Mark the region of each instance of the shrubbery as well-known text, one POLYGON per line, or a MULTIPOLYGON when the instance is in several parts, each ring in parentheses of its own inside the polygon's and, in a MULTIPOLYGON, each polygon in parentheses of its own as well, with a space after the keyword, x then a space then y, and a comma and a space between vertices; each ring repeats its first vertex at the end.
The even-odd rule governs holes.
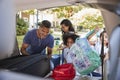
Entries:
POLYGON ((16 31, 17 35, 24 35, 28 30, 28 23, 24 21, 24 20, 19 18, 18 16, 17 18, 16 31))

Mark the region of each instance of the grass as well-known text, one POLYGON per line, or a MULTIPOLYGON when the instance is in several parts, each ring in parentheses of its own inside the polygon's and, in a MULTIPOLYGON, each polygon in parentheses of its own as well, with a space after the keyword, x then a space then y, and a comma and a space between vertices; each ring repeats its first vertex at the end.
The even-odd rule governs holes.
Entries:
POLYGON ((23 40, 24 35, 20 36, 17 36, 18 43, 18 47, 21 48, 21 47, 23 40))
MULTIPOLYGON (((17 36, 18 44, 20 50, 23 40, 24 36, 24 35, 20 36, 17 36)), ((53 50, 53 54, 59 54, 59 51, 56 49, 60 46, 55 44, 53 50)), ((57 36, 59 36, 58 34, 57 36)), ((56 36, 56 35, 55 34, 55 36, 56 36)), ((55 42, 55 41, 54 40, 54 42, 55 42)))

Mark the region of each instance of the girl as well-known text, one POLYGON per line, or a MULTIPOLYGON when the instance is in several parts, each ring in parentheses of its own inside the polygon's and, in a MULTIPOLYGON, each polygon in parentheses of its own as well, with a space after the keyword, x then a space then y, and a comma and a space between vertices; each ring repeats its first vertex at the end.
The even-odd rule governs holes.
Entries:
POLYGON ((63 49, 64 57, 64 62, 67 63, 72 63, 72 60, 69 54, 68 53, 70 49, 71 46, 73 46, 71 45, 75 43, 76 38, 80 37, 79 36, 73 33, 65 33, 63 36, 63 42, 65 46, 64 51, 63 49))

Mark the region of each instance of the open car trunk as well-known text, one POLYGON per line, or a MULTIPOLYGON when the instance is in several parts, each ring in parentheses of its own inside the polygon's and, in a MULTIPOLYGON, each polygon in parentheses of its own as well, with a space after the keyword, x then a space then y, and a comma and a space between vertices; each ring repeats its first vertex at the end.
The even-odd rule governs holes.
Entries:
MULTIPOLYGON (((63 6, 71 5, 75 5, 79 3, 86 4, 92 7, 100 9, 102 13, 104 19, 106 30, 109 36, 110 42, 110 56, 111 54, 110 59, 112 60, 110 64, 113 65, 113 62, 114 64, 115 65, 111 67, 111 72, 115 70, 116 72, 118 68, 113 67, 116 65, 117 66, 119 66, 118 63, 115 64, 115 62, 120 62, 119 61, 119 56, 113 57, 112 57, 114 53, 116 55, 120 54, 120 31, 118 25, 120 24, 120 0, 9 0, 11 1, 5 0, 1 0, 0 3, 0 36, 1 37, 0 44, 0 59, 4 59, 5 58, 10 57, 14 54, 12 53, 16 53, 16 47, 18 47, 17 43, 16 42, 16 26, 15 28, 16 23, 15 16, 16 18, 16 13, 21 10, 34 9, 34 8, 43 10, 44 9, 56 7, 63 6), (114 41, 113 42, 113 38, 117 40, 116 41, 118 45, 116 46, 111 45, 114 41), (115 37, 112 36, 117 34, 113 34, 113 32, 118 26, 117 32, 118 35, 115 37), (111 48, 115 47, 116 48, 112 49, 111 48), (116 51, 115 53, 113 51, 116 51), (117 58, 117 60, 114 59, 117 58), (116 50, 119 50, 117 51, 116 50)), ((112 74, 109 75, 114 76, 110 79, 112 80, 116 80, 118 79, 114 77, 117 75, 117 71, 116 74, 112 75, 112 74)))

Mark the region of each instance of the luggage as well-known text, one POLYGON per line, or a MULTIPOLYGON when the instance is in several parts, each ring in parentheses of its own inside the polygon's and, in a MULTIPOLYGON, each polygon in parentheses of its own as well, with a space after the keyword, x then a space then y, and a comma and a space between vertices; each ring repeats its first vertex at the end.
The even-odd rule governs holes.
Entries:
POLYGON ((50 60, 46 57, 48 56, 37 54, 33 55, 27 56, 18 56, 10 58, 4 59, 5 60, 0 60, 0 68, 3 69, 7 69, 13 71, 24 73, 25 73, 37 76, 43 77, 49 73, 50 71, 50 60))

